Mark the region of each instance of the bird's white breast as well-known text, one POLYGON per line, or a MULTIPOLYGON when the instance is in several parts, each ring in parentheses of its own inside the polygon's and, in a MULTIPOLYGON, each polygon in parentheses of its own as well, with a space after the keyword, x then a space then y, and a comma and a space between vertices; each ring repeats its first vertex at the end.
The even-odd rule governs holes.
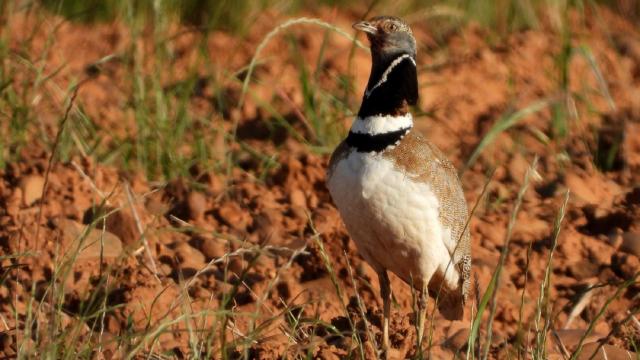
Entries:
MULTIPOLYGON (((442 227, 439 218, 439 202, 428 183, 420 182, 395 167, 392 161, 377 153, 364 153, 353 150, 336 164, 328 180, 328 188, 347 228, 363 256, 376 270, 388 269, 408 282, 426 280, 427 283, 436 270, 443 270, 449 265, 450 255, 443 240, 450 235, 450 231, 442 227)), ((453 282, 457 281, 457 273, 447 270, 447 279, 453 282)))

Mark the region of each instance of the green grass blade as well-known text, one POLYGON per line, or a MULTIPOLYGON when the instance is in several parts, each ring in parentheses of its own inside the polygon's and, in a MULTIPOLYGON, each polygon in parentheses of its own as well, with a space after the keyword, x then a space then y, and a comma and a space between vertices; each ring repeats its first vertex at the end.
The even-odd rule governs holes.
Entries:
POLYGON ((499 134, 507 130, 518 123, 520 121, 528 116, 540 112, 555 102, 549 99, 544 99, 534 102, 525 108, 506 115, 500 118, 487 133, 480 142, 475 149, 467 162, 460 172, 460 174, 464 173, 467 170, 475 163, 480 155, 496 138, 499 134))

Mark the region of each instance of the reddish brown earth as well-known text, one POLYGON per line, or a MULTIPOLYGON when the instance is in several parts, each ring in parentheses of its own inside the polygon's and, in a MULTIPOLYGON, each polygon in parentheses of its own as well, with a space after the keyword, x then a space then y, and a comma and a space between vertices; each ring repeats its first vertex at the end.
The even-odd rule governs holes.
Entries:
MULTIPOLYGON (((210 146, 238 155, 240 164, 227 175, 192 168, 193 180, 179 179, 165 185, 147 181, 142 172, 126 172, 78 155, 69 162, 55 162, 46 177, 50 154, 36 141, 22 149, 21 159, 0 172, 0 244, 3 255, 29 253, 20 258, 3 258, 0 297, 3 337, 0 354, 14 355, 30 301, 50 307, 50 282, 64 285, 62 304, 68 325, 78 322, 83 302, 103 286, 97 282, 99 274, 109 274, 107 306, 117 307, 105 316, 104 353, 116 356, 127 346, 114 340, 130 326, 139 331, 185 313, 220 309, 223 304, 238 314, 228 323, 227 340, 240 342, 249 331, 252 312, 263 331, 249 346, 252 359, 304 354, 310 348, 316 358, 341 358, 355 352, 344 305, 365 340, 369 336, 355 295, 353 278, 366 309, 366 320, 379 344, 381 307, 376 276, 358 255, 343 226, 324 185, 327 156, 316 154, 282 131, 276 142, 261 125, 269 116, 250 99, 238 108, 239 83, 227 75, 246 65, 263 35, 285 18, 281 16, 263 16, 242 41, 222 32, 211 33, 207 42, 219 80, 227 87, 230 110, 223 118, 210 119, 229 132, 237 121, 242 142, 276 158, 280 166, 268 171, 263 182, 254 175, 262 170, 257 160, 243 160, 240 145, 233 143, 226 149, 214 138, 210 146), (97 228, 106 230, 103 267, 98 243, 81 249, 64 282, 51 270, 64 264, 85 224, 96 218, 92 206, 103 202, 111 213, 97 228), (317 318, 348 334, 342 338, 331 334, 326 326, 309 321, 292 337, 291 313, 306 319, 317 318), (343 296, 338 296, 319 246, 323 245, 343 296), (146 252, 141 237, 150 245, 146 252)), ((478 202, 488 171, 497 169, 471 223, 474 264, 479 289, 485 290, 504 244, 509 218, 528 165, 538 155, 538 172, 525 195, 513 232, 497 298, 492 354, 503 359, 516 343, 522 297, 524 330, 532 329, 536 306, 553 238, 553 226, 567 189, 572 191, 554 255, 550 295, 554 329, 563 329, 587 286, 598 284, 567 328, 584 330, 622 283, 640 270, 640 37, 635 26, 602 8, 599 18, 587 22, 574 36, 574 45, 589 45, 616 106, 613 110, 598 90, 598 82, 585 59, 577 56, 570 62, 571 90, 587 98, 574 104, 579 117, 570 119, 570 137, 547 146, 535 139, 538 131, 549 134, 550 109, 525 118, 484 152, 462 178, 469 204, 478 202), (613 171, 603 172, 595 168, 593 152, 599 130, 600 139, 625 134, 613 171)), ((486 31, 472 25, 437 40, 428 25, 414 26, 420 45, 421 108, 432 114, 420 117, 419 126, 460 168, 497 118, 510 109, 524 108, 539 99, 556 96, 554 57, 560 50, 559 36, 549 24, 539 30, 519 32, 489 44, 486 31)), ((65 23, 55 30, 55 47, 41 60, 49 71, 66 64, 53 78, 61 89, 84 76, 86 66, 109 54, 121 52, 131 45, 126 27, 118 24, 91 26, 65 23)), ((77 103, 104 130, 116 136, 137 131, 131 114, 122 110, 130 95, 123 62, 110 62, 80 88, 77 103)), ((261 56, 267 60, 254 74, 261 81, 250 86, 256 97, 273 102, 280 112, 293 114, 302 103, 296 66, 284 41, 274 40, 261 56), (287 103, 278 92, 291 98, 287 103)), ((615 297, 594 328, 613 349, 633 350, 631 343, 640 344, 640 330, 633 321, 622 323, 628 312, 639 308, 640 285, 636 282, 615 297)), ((352 71, 357 92, 363 89, 369 70, 368 53, 356 49, 351 71, 347 63, 351 42, 334 35, 326 51, 320 82, 332 89, 337 75, 352 71)), ((391 329, 394 357, 411 356, 415 342, 411 314, 411 291, 395 277, 392 282, 395 299, 391 329)), ((463 341, 471 316, 471 306, 461 322, 448 322, 434 315, 433 358, 450 358, 463 341)), ((43 101, 34 104, 42 128, 53 140, 64 105, 59 91, 48 85, 41 89, 43 101)), ((177 77, 195 63, 197 34, 187 31, 172 43, 177 77)), ((181 320, 160 336, 154 351, 169 351, 185 356, 190 352, 185 322, 181 320)), ((309 63, 314 64, 322 42, 322 32, 304 25, 292 31, 309 63)), ((16 53, 37 19, 18 17, 10 19, 16 53)), ((205 83, 203 97, 191 99, 191 112, 208 115, 215 106, 204 98, 214 91, 205 83)), ((318 15, 346 29, 356 17, 321 11, 318 15)), ((40 57, 46 42, 46 28, 34 35, 30 58, 40 57)), ((219 328, 221 317, 212 313, 199 319, 199 329, 219 328)), ((143 68, 153 70, 153 54, 147 42, 138 42, 144 53, 143 68)), ((301 120, 291 115, 292 126, 310 137, 301 120)), ((570 348, 571 331, 559 333, 570 348)), ((95 230, 87 238, 100 239, 100 231, 95 230)), ((549 350, 558 355, 554 341, 549 341, 549 350)), ((32 77, 26 70, 16 82, 32 77)), ((343 114, 343 124, 348 124, 352 115, 343 114)), ((374 355, 367 344, 366 357, 374 355)))

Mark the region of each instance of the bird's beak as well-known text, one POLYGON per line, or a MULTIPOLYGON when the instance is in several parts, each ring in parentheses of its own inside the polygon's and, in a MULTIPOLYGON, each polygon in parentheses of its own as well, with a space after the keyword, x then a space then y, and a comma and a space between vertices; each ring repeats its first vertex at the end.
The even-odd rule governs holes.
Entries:
POLYGON ((377 33, 377 28, 370 23, 366 21, 359 21, 361 22, 353 23, 352 27, 357 30, 362 31, 369 34, 374 35, 377 33))

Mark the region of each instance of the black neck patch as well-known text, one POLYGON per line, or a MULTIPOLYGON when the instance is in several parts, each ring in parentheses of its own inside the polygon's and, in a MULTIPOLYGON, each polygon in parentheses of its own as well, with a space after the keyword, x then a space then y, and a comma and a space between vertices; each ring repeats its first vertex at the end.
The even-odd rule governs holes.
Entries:
POLYGON ((373 68, 368 82, 367 89, 370 93, 364 95, 361 107, 358 114, 359 118, 365 118, 369 116, 386 115, 398 115, 402 114, 408 105, 415 105, 418 100, 418 93, 417 70, 413 59, 406 58, 397 63, 393 67, 386 75, 386 80, 383 76, 386 71, 398 57, 394 59, 390 59, 384 64, 376 64, 373 68))
POLYGON ((356 133, 350 131, 347 137, 346 142, 350 147, 354 148, 359 152, 380 152, 384 150, 388 147, 396 144, 411 130, 411 126, 406 128, 400 129, 395 131, 378 134, 356 133))

